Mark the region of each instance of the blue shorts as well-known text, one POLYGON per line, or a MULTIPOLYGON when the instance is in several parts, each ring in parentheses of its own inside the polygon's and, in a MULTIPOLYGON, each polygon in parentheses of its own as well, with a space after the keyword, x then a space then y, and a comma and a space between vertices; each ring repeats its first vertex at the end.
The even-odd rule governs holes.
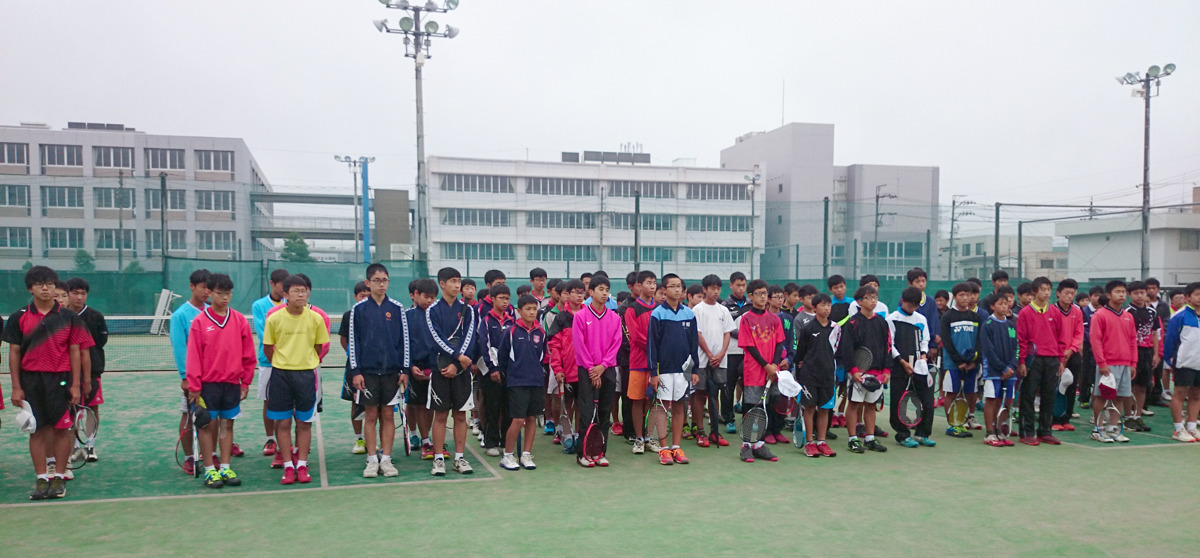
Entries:
POLYGON ((201 384, 200 396, 211 418, 215 419, 219 418, 231 420, 236 419, 240 414, 241 388, 240 384, 228 383, 206 383, 201 384))
POLYGON ((1014 376, 1007 380, 1003 380, 999 378, 993 378, 985 379, 984 390, 984 395, 986 399, 995 399, 999 398, 1006 399, 1013 399, 1015 396, 1015 389, 1017 378, 1014 376))
POLYGON ((952 393, 962 392, 968 394, 973 394, 977 392, 977 387, 980 370, 978 365, 969 371, 965 372, 955 367, 947 370, 947 374, 943 383, 943 390, 952 393))
POLYGON ((835 379, 839 385, 846 383, 846 372, 843 366, 839 365, 835 367, 835 379))
POLYGON ((836 396, 835 395, 829 399, 830 400, 819 408, 826 409, 831 410, 835 408, 836 396))
POLYGON ((268 385, 267 418, 271 420, 286 420, 294 418, 303 422, 312 422, 315 416, 319 390, 319 379, 316 370, 283 370, 275 368, 272 372, 268 385))

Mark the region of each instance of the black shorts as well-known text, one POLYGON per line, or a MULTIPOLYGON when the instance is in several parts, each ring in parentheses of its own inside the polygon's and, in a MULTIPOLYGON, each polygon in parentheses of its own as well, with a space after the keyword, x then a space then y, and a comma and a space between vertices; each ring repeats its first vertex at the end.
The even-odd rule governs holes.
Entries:
POLYGON ((57 429, 69 429, 72 424, 70 409, 70 392, 71 372, 54 373, 21 371, 19 375, 20 386, 31 408, 39 429, 49 425, 57 429))
POLYGON ((1131 379, 1132 386, 1150 387, 1153 384, 1154 372, 1153 360, 1155 355, 1153 347, 1138 347, 1137 351, 1138 357, 1138 361, 1136 367, 1136 376, 1131 379))
POLYGON ((435 411, 468 411, 474 408, 472 385, 472 374, 465 372, 461 372, 453 378, 448 378, 435 370, 429 382, 428 396, 426 400, 426 407, 435 411))
POLYGON ((348 365, 345 370, 343 383, 341 393, 341 399, 352 402, 354 401, 354 391, 351 375, 350 377, 348 365))
POLYGON ((542 415, 544 411, 545 388, 537 387, 506 387, 506 391, 508 402, 508 416, 514 418, 522 418, 542 415))
POLYGON ((830 402, 835 393, 835 387, 831 385, 829 386, 820 386, 814 385, 801 392, 800 404, 804 407, 813 407, 820 408, 830 402))
POLYGON ((430 381, 429 379, 420 379, 410 375, 410 380, 408 384, 408 390, 406 394, 406 403, 409 404, 424 406, 428 400, 428 396, 430 381))
MULTIPOLYGON (((1176 368, 1173 372, 1173 381, 1176 388, 1189 388, 1200 387, 1200 371, 1188 368, 1176 368)), ((1177 391, 1173 397, 1187 397, 1186 392, 1179 392, 1177 391)))
POLYGON ((364 389, 359 398, 359 403, 367 407, 379 407, 386 406, 394 400, 399 392, 398 384, 400 375, 395 373, 381 375, 369 374, 363 374, 364 389))
POLYGON ((273 420, 285 420, 293 418, 305 422, 313 422, 316 412, 317 394, 319 387, 316 370, 284 370, 273 367, 268 385, 267 418, 273 420))
POLYGON ((84 399, 86 407, 96 407, 104 403, 103 397, 101 377, 98 375, 91 375, 90 382, 91 390, 88 395, 80 394, 84 399))
POLYGON ((237 417, 240 412, 241 390, 240 384, 215 382, 201 384, 200 396, 205 407, 209 412, 211 418, 222 418, 231 420, 237 417))

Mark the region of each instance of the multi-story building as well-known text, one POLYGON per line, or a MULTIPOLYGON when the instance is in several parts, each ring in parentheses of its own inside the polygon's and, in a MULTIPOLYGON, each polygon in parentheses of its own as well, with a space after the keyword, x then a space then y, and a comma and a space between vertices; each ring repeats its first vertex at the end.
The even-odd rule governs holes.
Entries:
MULTIPOLYGON (((734 270, 749 272, 752 245, 761 250, 764 234, 762 193, 747 187, 749 170, 632 165, 633 157, 620 157, 631 164, 596 162, 546 162, 429 157, 429 205, 430 271, 453 265, 466 275, 479 276, 493 267, 515 277, 525 276, 532 267, 542 267, 553 277, 577 276, 603 268, 619 282, 635 265, 635 227, 640 238, 640 268, 676 273, 687 279, 698 279, 713 272, 727 279, 734 270), (751 195, 757 198, 757 208, 752 208, 751 195)), ((564 153, 564 160, 578 160, 578 153, 564 153)))
POLYGON ((80 248, 94 256, 97 270, 117 270, 119 256, 125 264, 138 259, 146 269, 158 269, 163 242, 161 175, 166 179, 166 248, 169 256, 209 259, 249 259, 257 253, 251 233, 251 216, 271 213, 270 204, 251 203, 250 190, 270 192, 270 187, 244 141, 236 138, 152 135, 118 124, 72 123, 66 129, 54 130, 42 123, 0 127, 0 269, 17 269, 29 260, 69 270, 80 248))
MULTIPOLYGON (((1068 238, 1067 262, 1070 276, 1078 280, 1100 282, 1116 279, 1126 280, 1141 279, 1141 213, 1135 213, 1119 216, 1059 222, 1055 224, 1055 235, 1068 238)), ((1200 213, 1186 212, 1154 212, 1150 213, 1149 264, 1149 275, 1157 278, 1165 285, 1182 285, 1200 280, 1200 213)))
POLYGON ((1045 276, 1056 282, 1068 277, 1067 254, 1065 246, 1053 246, 1054 237, 1035 235, 1022 235, 1019 245, 1017 235, 1003 235, 999 237, 999 258, 996 257, 995 235, 974 235, 958 238, 942 252, 943 267, 949 271, 951 279, 980 278, 986 285, 999 260, 999 268, 1007 271, 1013 279, 1017 278, 1018 270, 1023 278, 1045 276))

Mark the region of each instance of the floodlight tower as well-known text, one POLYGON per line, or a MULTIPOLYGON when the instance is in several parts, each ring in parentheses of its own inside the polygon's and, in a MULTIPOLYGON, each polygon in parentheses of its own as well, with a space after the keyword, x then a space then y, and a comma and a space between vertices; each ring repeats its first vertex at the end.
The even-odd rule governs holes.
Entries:
POLYGON ((1132 95, 1144 98, 1145 106, 1143 184, 1141 250, 1141 278, 1149 277, 1149 218, 1150 196, 1149 174, 1150 118, 1150 99, 1158 95, 1161 79, 1172 74, 1176 68, 1176 64, 1170 63, 1161 68, 1155 64, 1149 67, 1144 77, 1139 73, 1127 73, 1123 76, 1116 78, 1118 82, 1124 85, 1140 85, 1141 89, 1135 89, 1132 95), (1154 85, 1154 93, 1151 92, 1151 85, 1154 85))

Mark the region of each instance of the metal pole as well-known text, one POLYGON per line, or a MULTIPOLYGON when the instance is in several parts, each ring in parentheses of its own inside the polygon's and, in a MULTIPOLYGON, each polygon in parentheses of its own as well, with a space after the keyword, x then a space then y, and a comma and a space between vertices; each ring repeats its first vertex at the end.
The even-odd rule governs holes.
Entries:
POLYGON ((123 170, 120 169, 118 179, 118 199, 116 204, 118 211, 118 220, 119 224, 117 241, 118 255, 118 261, 117 272, 123 271, 123 221, 124 207, 123 170))
POLYGON ((800 270, 799 272, 800 264, 800 245, 797 243, 795 251, 795 268, 794 279, 800 279, 800 270))
POLYGON ((947 280, 953 280, 953 268, 955 252, 955 216, 957 205, 957 200, 952 199, 952 206, 950 228, 948 264, 947 280))
POLYGON ((823 203, 824 208, 823 225, 823 244, 822 267, 822 278, 827 278, 829 275, 829 220, 830 198, 824 196, 823 203))
POLYGON ((604 241, 605 198, 605 189, 602 185, 600 188, 600 211, 598 216, 599 244, 597 258, 599 266, 598 269, 604 269, 604 259, 603 255, 604 241))
MULTIPOLYGON (((755 195, 753 191, 757 189, 752 187, 750 191, 751 205, 750 240, 750 250, 749 254, 750 260, 750 275, 751 279, 755 278, 754 270, 755 234, 755 195)), ((754 183, 755 185, 757 181, 757 176, 754 183)))
POLYGON ((635 191, 634 226, 634 247, 633 262, 635 271, 640 271, 640 189, 635 191))
POLYGON ((878 252, 877 254, 879 220, 880 190, 881 186, 876 186, 874 223, 873 226, 874 229, 872 245, 869 251, 870 261, 870 267, 869 272, 878 274, 877 263, 878 252))
POLYGON ((995 204, 994 242, 994 253, 993 257, 994 261, 994 269, 996 270, 1000 269, 1000 258, 999 254, 1000 250, 1000 213, 1001 203, 997 202, 995 204))
POLYGON ((926 256, 926 270, 928 274, 932 274, 932 247, 931 240, 932 238, 931 229, 927 229, 926 238, 925 254, 926 256))
POLYGON ((1149 267, 1150 215, 1149 211, 1150 203, 1149 167, 1150 141, 1150 86, 1151 78, 1148 74, 1143 81, 1143 95, 1145 99, 1144 151, 1142 214, 1141 249, 1141 278, 1149 277, 1149 267))
POLYGON ((1023 278, 1023 221, 1018 221, 1017 250, 1017 278, 1023 278))
POLYGON ((166 214, 168 205, 167 201, 166 172, 160 172, 160 209, 161 234, 160 243, 164 280, 165 283, 167 252, 167 219, 166 214))
MULTIPOLYGON (((414 38, 416 50, 415 57, 415 96, 416 118, 417 162, 417 177, 416 181, 418 196, 417 202, 418 240, 418 252, 423 260, 428 261, 429 242, 427 214, 427 185, 425 181, 425 164, 422 69, 424 61, 423 36, 419 32, 422 28, 421 17, 421 10, 413 10, 414 27, 418 32, 414 38)), ((364 205, 368 202, 364 196, 364 205)))
POLYGON ((357 162, 351 162, 350 165, 354 183, 353 192, 354 199, 353 203, 354 223, 355 251, 356 256, 361 253, 360 248, 359 225, 359 199, 358 182, 357 162))
POLYGON ((362 210, 362 229, 363 241, 362 248, 363 262, 368 263, 372 261, 371 257, 370 221, 369 174, 368 170, 369 162, 365 161, 362 164, 362 210))
POLYGON ((858 240, 856 237, 853 242, 853 258, 852 277, 856 277, 858 274, 858 270, 857 266, 858 262, 858 240))

